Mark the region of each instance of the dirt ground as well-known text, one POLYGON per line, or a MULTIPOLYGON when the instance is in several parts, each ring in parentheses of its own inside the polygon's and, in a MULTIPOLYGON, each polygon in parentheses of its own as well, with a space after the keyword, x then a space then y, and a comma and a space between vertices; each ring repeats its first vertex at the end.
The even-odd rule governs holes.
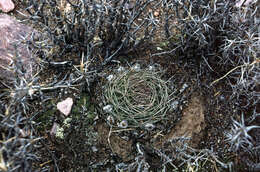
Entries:
MULTIPOLYGON (((195 149, 206 149, 213 150, 220 161, 225 163, 232 161, 236 164, 241 164, 241 169, 246 170, 243 166, 241 157, 229 151, 228 152, 229 145, 225 140, 225 133, 230 127, 232 117, 236 119, 236 108, 229 100, 229 94, 225 94, 231 90, 226 85, 221 83, 217 84, 213 87, 208 87, 212 79, 205 76, 204 80, 198 80, 197 72, 198 68, 194 67, 196 62, 184 61, 180 64, 175 57, 169 57, 168 55, 150 56, 155 47, 144 47, 142 51, 137 54, 133 53, 133 58, 127 62, 133 64, 141 62, 143 67, 147 67, 152 64, 156 64, 160 65, 162 69, 166 71, 164 77, 166 80, 174 76, 174 82, 179 90, 185 88, 178 103, 178 110, 166 113, 169 117, 167 122, 159 123, 154 130, 150 131, 133 128, 120 129, 109 126, 106 121, 106 118, 99 114, 99 97, 102 93, 100 85, 96 84, 95 94, 82 90, 69 90, 64 89, 54 93, 51 92, 47 94, 53 95, 55 94, 57 98, 47 102, 45 106, 37 105, 42 116, 37 120, 45 124, 38 127, 36 134, 42 138, 41 145, 37 151, 37 155, 41 158, 37 163, 33 164, 34 170, 41 171, 48 170, 57 172, 57 165, 60 171, 107 171, 107 168, 115 172, 115 166, 119 167, 128 164, 133 164, 133 168, 138 166, 137 162, 143 162, 142 168, 145 169, 145 162, 149 163, 151 171, 157 171, 165 161, 160 157, 158 152, 171 152, 170 155, 174 154, 171 145, 174 140, 176 145, 185 144, 195 149), (55 107, 56 102, 71 96, 75 101, 71 115, 72 121, 69 127, 65 128, 65 134, 64 139, 59 139, 49 134, 54 121, 61 125, 65 118, 61 116, 55 107), (82 111, 81 106, 87 107, 87 111, 82 113, 85 115, 79 115, 82 111), (141 156, 138 145, 140 144, 145 155, 141 156), (189 139, 181 142, 177 140, 184 136, 189 139), (49 121, 45 123, 40 120, 49 121), (49 113, 54 115, 49 117, 49 113)), ((40 73, 42 83, 48 83, 53 80, 57 75, 61 78, 70 72, 71 70, 62 69, 58 71, 54 69, 51 70, 47 68, 48 74, 44 72, 40 73)), ((16 10, 11 14, 19 18, 18 10, 24 12, 22 3, 16 3, 16 10)), ((205 168, 200 171, 206 171, 206 167, 213 171, 218 171, 219 165, 207 165, 206 163, 205 168)), ((160 10, 150 9, 154 11, 157 17, 160 17, 160 10)), ((163 38, 157 37, 156 42, 163 42, 163 38)), ((173 166, 167 165, 167 170, 174 170, 173 166)), ((119 66, 112 66, 107 67, 113 69, 119 66)), ((80 57, 74 60, 80 62, 80 57)), ((63 61, 71 59, 69 57, 63 61)), ((243 158, 247 158, 246 154, 243 158)), ((64 8, 65 11, 69 9, 64 8)))

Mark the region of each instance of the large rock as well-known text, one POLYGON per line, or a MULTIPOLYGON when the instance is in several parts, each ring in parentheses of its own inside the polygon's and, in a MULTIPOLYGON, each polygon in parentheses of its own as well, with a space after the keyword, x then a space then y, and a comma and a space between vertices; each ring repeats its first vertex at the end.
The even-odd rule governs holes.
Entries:
POLYGON ((29 49, 28 43, 31 38, 34 31, 31 27, 25 25, 18 22, 15 18, 5 14, 0 14, 0 71, 0 79, 10 80, 14 77, 19 73, 19 75, 23 75, 23 77, 28 78, 32 76, 33 68, 35 64, 32 54, 29 49))

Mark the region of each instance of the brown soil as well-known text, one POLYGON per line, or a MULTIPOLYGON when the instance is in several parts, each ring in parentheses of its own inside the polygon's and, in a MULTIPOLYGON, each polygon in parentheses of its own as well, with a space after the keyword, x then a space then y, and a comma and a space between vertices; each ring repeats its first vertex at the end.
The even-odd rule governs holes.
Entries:
MULTIPOLYGON (((197 94, 193 94, 191 98, 190 102, 187 106, 183 111, 183 115, 182 119, 178 122, 176 124, 173 128, 170 126, 171 130, 168 134, 162 137, 158 140, 153 141, 151 140, 148 142, 153 142, 153 147, 158 149, 162 148, 164 144, 174 139, 185 136, 185 137, 190 138, 187 142, 188 142, 189 146, 193 147, 197 147, 203 136, 203 132, 205 128, 205 117, 204 119, 205 111, 205 107, 203 102, 203 98, 197 94)), ((120 129, 116 131, 108 127, 106 123, 101 123, 96 126, 99 137, 99 142, 106 147, 110 148, 112 151, 114 153, 123 159, 124 163, 134 158, 133 153, 133 140, 128 141, 123 139, 114 133, 119 133, 120 129)))
POLYGON ((197 147, 203 136, 203 131, 205 128, 205 107, 203 101, 201 97, 194 94, 191 99, 189 104, 187 106, 183 111, 182 114, 182 118, 170 132, 162 138, 160 142, 156 142, 155 141, 154 146, 158 148, 162 148, 164 144, 174 139, 177 139, 181 137, 186 137, 190 139, 187 141, 190 147, 197 147))
POLYGON ((99 140, 100 144, 104 145, 105 147, 110 148, 112 152, 116 154, 125 162, 126 162, 133 159, 134 157, 132 153, 133 149, 132 150, 133 142, 134 141, 130 140, 128 141, 121 138, 114 133, 116 132, 111 129, 113 128, 109 128, 105 123, 101 123, 96 126, 97 127, 97 131, 99 135, 99 140))

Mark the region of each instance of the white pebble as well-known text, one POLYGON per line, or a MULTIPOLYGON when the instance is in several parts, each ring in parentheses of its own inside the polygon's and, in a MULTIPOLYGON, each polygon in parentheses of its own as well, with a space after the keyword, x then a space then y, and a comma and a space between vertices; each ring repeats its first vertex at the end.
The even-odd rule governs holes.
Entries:
POLYGON ((147 68, 151 71, 155 70, 155 67, 151 65, 147 68))
POLYGON ((149 131, 153 130, 155 127, 153 124, 149 123, 145 124, 145 129, 149 131))
POLYGON ((117 70, 117 72, 122 72, 126 69, 124 67, 120 66, 117 70))
POLYGON ((112 80, 114 77, 112 74, 110 75, 106 78, 108 81, 112 81, 112 80))
POLYGON ((96 146, 93 146, 91 147, 93 152, 97 152, 98 150, 96 146))
POLYGON ((175 110, 177 109, 179 102, 176 100, 171 103, 171 108, 175 110))
POLYGON ((107 113, 108 113, 112 112, 113 106, 111 105, 107 105, 103 107, 103 110, 107 113))
POLYGON ((182 88, 180 89, 180 93, 181 93, 189 86, 186 84, 187 83, 183 84, 182 88))
POLYGON ((137 71, 135 72, 139 72, 141 69, 141 68, 140 64, 136 63, 132 68, 132 70, 137 71))

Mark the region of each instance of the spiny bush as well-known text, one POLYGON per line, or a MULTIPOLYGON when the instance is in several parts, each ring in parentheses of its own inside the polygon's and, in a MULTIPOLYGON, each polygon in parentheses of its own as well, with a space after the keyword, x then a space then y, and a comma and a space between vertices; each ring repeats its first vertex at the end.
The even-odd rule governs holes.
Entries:
MULTIPOLYGON (((32 163, 36 162, 38 159, 35 152, 37 146, 40 139, 36 134, 34 128, 34 123, 32 119, 35 112, 29 118, 29 114, 31 114, 31 108, 32 104, 29 102, 37 98, 33 93, 33 87, 37 82, 37 78, 28 78, 28 71, 24 70, 22 64, 19 60, 21 59, 19 53, 16 53, 17 57, 13 61, 12 65, 8 65, 13 76, 12 77, 1 80, 0 91, 0 134, 0 171, 30 171, 31 169, 32 163)), ((26 44, 23 46, 27 46, 30 47, 26 44)))
POLYGON ((30 171, 31 169, 32 163, 38 160, 38 158, 35 153, 36 148, 38 142, 40 138, 37 137, 32 127, 32 124, 30 124, 28 119, 21 114, 23 113, 16 113, 10 109, 9 113, 4 114, 0 114, 0 121, 1 119, 0 128, 1 135, 0 138, 0 171, 30 171))
POLYGON ((242 122, 240 122, 233 120, 233 125, 231 129, 231 131, 226 133, 227 141, 231 144, 231 148, 237 151, 242 148, 242 150, 248 150, 252 149, 253 145, 253 138, 250 136, 249 131, 253 129, 260 128, 260 126, 253 126, 255 125, 250 126, 246 126, 245 123, 244 115, 242 113, 241 121, 242 122))
POLYGON ((206 1, 208 0, 184 1, 175 0, 171 1, 164 1, 164 5, 168 7, 167 16, 169 21, 165 23, 166 33, 170 36, 175 34, 170 30, 176 31, 177 30, 179 34, 178 42, 171 45, 173 49, 172 54, 176 53, 183 59, 190 59, 198 63, 198 76, 205 74, 208 70, 213 76, 215 75, 220 78, 212 81, 211 85, 213 85, 224 79, 225 84, 229 86, 232 90, 232 97, 239 104, 246 108, 253 107, 259 103, 259 92, 257 87, 259 79, 259 40, 260 34, 259 28, 260 18, 258 12, 258 2, 253 0, 249 6, 236 7, 235 3, 231 1, 206 1), (178 25, 168 22, 172 19, 177 20, 178 25))
POLYGON ((155 27, 150 20, 144 19, 138 22, 140 18, 146 10, 147 6, 155 1, 152 0, 146 0, 144 1, 138 0, 134 3, 127 0, 116 0, 94 1, 86 0, 82 1, 76 0, 72 1, 56 0, 43 0, 39 2, 31 1, 25 1, 28 7, 27 10, 29 12, 31 21, 42 28, 42 32, 48 32, 49 37, 51 40, 49 44, 44 46, 57 48, 59 50, 54 53, 42 56, 55 57, 62 60, 64 56, 73 54, 79 57, 83 56, 84 60, 95 60, 102 59, 102 65, 106 64, 120 55, 125 54, 140 46, 143 41, 147 39, 152 39, 153 36, 152 31, 155 27), (142 30, 144 36, 138 36, 142 30))

